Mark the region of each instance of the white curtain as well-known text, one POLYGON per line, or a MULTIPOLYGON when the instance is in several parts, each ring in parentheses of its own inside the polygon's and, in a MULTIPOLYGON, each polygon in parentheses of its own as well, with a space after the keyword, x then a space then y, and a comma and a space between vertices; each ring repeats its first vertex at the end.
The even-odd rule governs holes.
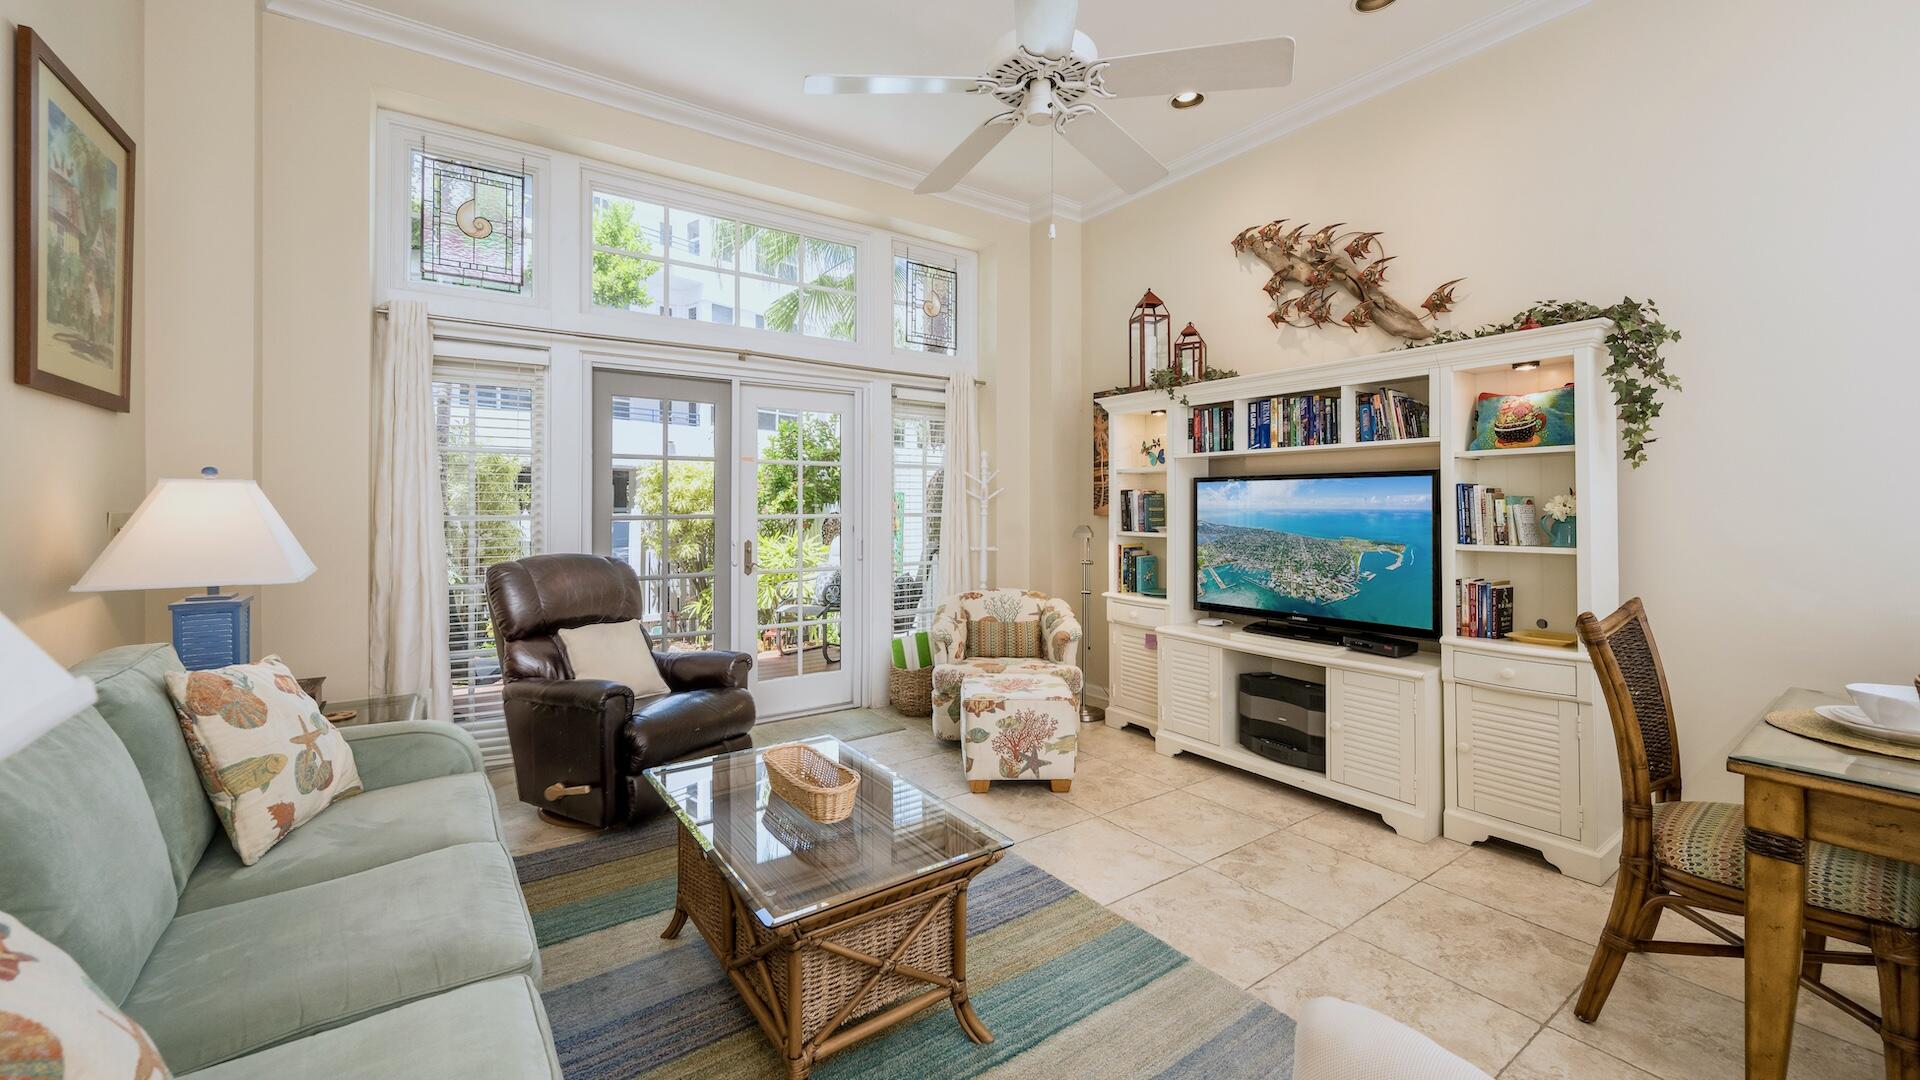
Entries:
POLYGON ((975 548, 987 540, 975 535, 975 522, 967 492, 966 472, 978 469, 980 448, 977 427, 977 392, 970 373, 951 376, 945 396, 947 453, 944 480, 939 567, 939 595, 942 599, 986 584, 977 580, 975 548))
POLYGON ((448 646, 447 577, 432 394, 432 337, 425 303, 418 301, 391 302, 377 349, 373 408, 372 559, 369 652, 369 688, 372 695, 417 693, 425 699, 430 720, 452 720, 448 646))

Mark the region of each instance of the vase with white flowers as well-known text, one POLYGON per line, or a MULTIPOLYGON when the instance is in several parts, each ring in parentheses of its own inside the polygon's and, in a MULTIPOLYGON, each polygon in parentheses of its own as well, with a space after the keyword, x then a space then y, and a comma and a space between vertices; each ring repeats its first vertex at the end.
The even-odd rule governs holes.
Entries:
POLYGON ((1541 511, 1541 516, 1550 522, 1547 532, 1549 545, 1554 547, 1569 548, 1577 546, 1577 498, 1572 492, 1550 498, 1541 511))

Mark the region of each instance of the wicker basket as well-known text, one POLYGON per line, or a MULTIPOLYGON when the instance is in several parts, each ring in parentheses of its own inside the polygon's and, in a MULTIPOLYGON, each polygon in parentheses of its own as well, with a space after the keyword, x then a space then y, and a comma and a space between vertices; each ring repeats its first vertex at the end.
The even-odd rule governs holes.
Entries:
POLYGON ((926 717, 932 714, 931 694, 932 686, 932 667, 915 670, 890 668, 888 681, 889 701, 894 709, 904 715, 916 717, 926 717))
POLYGON ((814 820, 825 823, 839 822, 849 817, 853 810, 860 777, 853 770, 826 757, 806 744, 792 743, 769 748, 764 754, 771 792, 814 820))

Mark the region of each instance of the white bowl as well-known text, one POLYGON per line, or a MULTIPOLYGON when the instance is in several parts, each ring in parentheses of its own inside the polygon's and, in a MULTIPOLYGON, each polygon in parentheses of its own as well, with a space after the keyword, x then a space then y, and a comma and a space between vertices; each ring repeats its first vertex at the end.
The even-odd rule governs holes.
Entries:
POLYGON ((1884 728, 1906 731, 1920 731, 1920 689, 1910 685, 1850 683, 1846 688, 1858 708, 1875 724, 1884 728))

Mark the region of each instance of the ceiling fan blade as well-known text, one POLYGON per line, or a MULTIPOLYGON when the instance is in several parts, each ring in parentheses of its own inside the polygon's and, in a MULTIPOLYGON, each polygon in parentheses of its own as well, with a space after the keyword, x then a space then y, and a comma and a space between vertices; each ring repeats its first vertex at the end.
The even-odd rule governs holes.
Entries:
POLYGON ((1168 96, 1187 91, 1210 92, 1287 86, 1292 78, 1295 39, 1282 37, 1106 58, 1104 87, 1115 96, 1168 96))
POLYGON ((1015 14, 1016 42, 1030 52, 1057 58, 1067 55, 1072 49, 1079 0, 1015 0, 1015 14))
POLYGON ((977 128, 952 152, 929 173, 914 189, 916 194, 931 194, 950 190, 1002 140, 1013 130, 1014 124, 989 122, 977 128))
POLYGON ((1081 154, 1129 194, 1138 191, 1167 176, 1167 169, 1102 111, 1094 109, 1077 115, 1062 127, 1061 133, 1081 154))
POLYGON ((932 94, 973 92, 981 83, 978 77, 955 77, 900 75, 808 75, 803 82, 804 92, 810 94, 932 94))

